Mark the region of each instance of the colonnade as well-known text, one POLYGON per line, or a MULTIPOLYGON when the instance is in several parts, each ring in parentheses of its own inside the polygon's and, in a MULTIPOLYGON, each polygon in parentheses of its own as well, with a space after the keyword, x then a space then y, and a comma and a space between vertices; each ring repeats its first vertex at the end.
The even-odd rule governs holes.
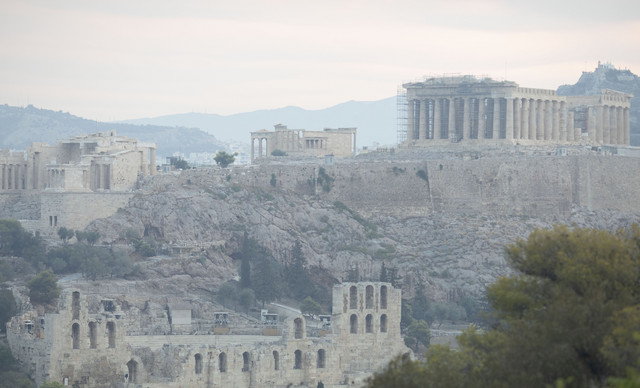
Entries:
POLYGON ((111 164, 91 164, 91 174, 90 172, 91 179, 90 186, 91 190, 99 190, 97 189, 107 190, 111 188, 111 164))
POLYGON ((1 190, 25 190, 27 183, 27 164, 0 164, 1 184, 1 190))
POLYGON ((455 142, 470 139, 521 139, 569 142, 581 140, 583 131, 587 133, 591 142, 603 144, 629 144, 629 107, 616 105, 570 106, 563 97, 551 95, 545 98, 529 97, 514 97, 458 96, 447 98, 423 98, 410 100, 408 106, 407 140, 429 140, 448 139, 455 142))

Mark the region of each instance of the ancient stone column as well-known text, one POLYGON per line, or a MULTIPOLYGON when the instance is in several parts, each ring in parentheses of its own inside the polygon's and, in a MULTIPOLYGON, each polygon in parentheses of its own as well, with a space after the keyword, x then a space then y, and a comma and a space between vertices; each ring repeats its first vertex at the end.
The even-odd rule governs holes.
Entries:
POLYGON ((577 132, 574 127, 574 112, 572 111, 568 111, 567 114, 568 118, 567 119, 567 129, 568 137, 570 137, 575 141, 579 141, 581 140, 579 136, 577 136, 576 132, 577 132))
POLYGON ((538 104, 538 108, 537 127, 538 125, 537 134, 537 140, 546 140, 547 131, 545 125, 545 118, 546 112, 545 105, 545 101, 539 99, 538 104))
POLYGON ((485 99, 481 97, 478 101, 478 139, 484 139, 485 137, 486 128, 485 107, 484 102, 485 104, 485 99))
POLYGON ((455 137, 456 132, 455 125, 455 99, 450 97, 449 102, 449 107, 448 128, 448 134, 449 138, 455 137))
POLYGON ((1 188, 4 190, 8 189, 7 188, 7 167, 6 165, 2 165, 1 170, 2 175, 2 179, 1 188))
POLYGON ((414 118, 415 118, 414 114, 415 102, 414 100, 410 100, 408 104, 408 114, 407 127, 406 140, 413 140, 414 138, 414 118))
POLYGON ((524 139, 528 139, 529 137, 529 99, 523 98, 521 104, 522 102, 521 113, 521 138, 524 139))
POLYGON ((435 139, 440 139, 441 137, 441 99, 437 98, 434 101, 433 125, 433 132, 434 130, 433 137, 435 139))
POLYGON ((428 100, 420 100, 419 123, 419 132, 418 139, 422 140, 427 139, 427 108, 428 100))
POLYGON ((624 144, 624 108, 618 106, 617 111, 617 122, 618 124, 616 140, 616 144, 624 144))
POLYGON ((505 138, 509 140, 514 139, 514 106, 512 98, 506 98, 506 108, 505 131, 505 138))
POLYGON ((553 111, 552 116, 553 120, 552 125, 552 140, 556 141, 560 140, 559 121, 559 105, 558 101, 554 100, 553 102, 552 100, 552 109, 553 111))
MULTIPOLYGON (((594 142, 598 142, 597 137, 596 121, 594 115, 594 108, 592 107, 588 107, 587 116, 587 129, 589 140, 589 141, 594 142)), ((598 111, 598 117, 602 117, 603 116, 599 113, 602 111, 598 111)))
POLYGON ((493 101, 494 102, 493 109, 493 139, 499 139, 500 137, 500 98, 494 98, 493 101))
POLYGON ((150 171, 150 175, 155 175, 157 171, 156 168, 156 150, 155 148, 151 148, 149 149, 150 155, 150 167, 149 165, 150 171))
POLYGON ((521 99, 519 98, 514 98, 512 103, 514 111, 514 115, 513 120, 514 124, 514 138, 517 139, 521 139, 522 134, 521 133, 521 99))
POLYGON ((464 98, 462 99, 463 103, 463 139, 466 140, 470 139, 470 113, 471 109, 470 107, 471 99, 469 98, 464 98))
POLYGON ((624 117, 623 122, 624 131, 623 136, 623 144, 628 145, 630 145, 630 108, 624 108, 624 112, 623 117, 624 117))
POLYGON ((263 154, 262 144, 263 142, 263 138, 260 138, 259 141, 259 149, 258 147, 259 154, 259 158, 262 158, 263 154))
POLYGON ((567 119, 568 113, 565 101, 560 101, 560 124, 561 140, 566 141, 573 141, 573 132, 568 130, 568 117, 567 119))
POLYGON ((611 123, 610 130, 608 135, 608 139, 606 139, 608 144, 617 144, 618 121, 617 120, 618 116, 617 115, 617 106, 616 108, 615 106, 610 108, 610 113, 611 123))
POLYGON ((597 132, 596 137, 597 135, 597 140, 600 144, 609 143, 609 136, 611 128, 610 107, 605 105, 603 112, 603 126, 602 130, 597 132))
POLYGON ((537 126, 537 117, 538 101, 534 99, 531 99, 529 109, 530 107, 529 114, 529 139, 533 140, 537 140, 538 127, 537 126))

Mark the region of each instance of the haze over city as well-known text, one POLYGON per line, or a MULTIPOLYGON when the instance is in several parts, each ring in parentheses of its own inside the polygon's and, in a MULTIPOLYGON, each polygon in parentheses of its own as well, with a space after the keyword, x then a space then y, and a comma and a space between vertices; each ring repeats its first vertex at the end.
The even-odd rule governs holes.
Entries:
POLYGON ((399 84, 431 74, 473 74, 514 81, 524 86, 554 89, 561 84, 576 82, 581 71, 592 71, 600 60, 638 73, 640 65, 640 5, 634 1, 538 2, 474 1, 346 1, 303 2, 282 0, 265 2, 245 0, 233 2, 83 1, 50 2, 41 0, 11 1, 0 2, 0 86, 0 103, 60 110, 95 120, 109 121, 187 112, 229 114, 294 105, 307 109, 321 109, 350 100, 371 101, 393 96, 399 84))

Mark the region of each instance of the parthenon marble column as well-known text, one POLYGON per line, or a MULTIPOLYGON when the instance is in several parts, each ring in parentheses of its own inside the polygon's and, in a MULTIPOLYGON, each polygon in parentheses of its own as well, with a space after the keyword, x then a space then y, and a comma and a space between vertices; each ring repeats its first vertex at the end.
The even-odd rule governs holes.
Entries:
POLYGON ((433 104, 434 109, 433 114, 433 139, 440 139, 441 137, 441 100, 437 97, 434 101, 434 106, 433 104))
POLYGON ((463 103, 463 139, 467 141, 470 137, 470 123, 471 99, 467 97, 466 97, 462 99, 463 103))
MULTIPOLYGON (((597 138, 596 121, 594 117, 594 108, 592 107, 588 107, 587 116, 587 129, 589 140, 593 142, 598 142, 597 138)), ((600 114, 602 111, 598 109, 598 117, 602 117, 602 114, 600 114)), ((601 139, 600 137, 600 141, 601 143, 601 139)))
POLYGON ((529 137, 529 99, 522 99, 521 118, 521 138, 524 139, 528 139, 529 137))
POLYGON ((616 136, 617 143, 615 144, 624 144, 624 129, 625 131, 624 122, 624 108, 618 106, 617 111, 617 118, 618 126, 617 137, 616 136))
POLYGON ((552 109, 553 111, 552 116, 553 120, 552 125, 552 140, 556 141, 560 140, 559 121, 560 123, 559 116, 559 105, 558 101, 553 100, 555 101, 552 101, 552 109))
POLYGON ((418 139, 422 140, 427 139, 427 108, 428 100, 420 100, 419 123, 419 128, 418 139))
POLYGON ((624 140, 623 144, 628 145, 630 145, 630 108, 624 108, 624 121, 623 119, 624 125, 624 132, 623 136, 624 140))
POLYGON ((409 140, 413 140, 414 122, 414 104, 415 104, 414 100, 410 100, 408 104, 408 108, 407 127, 406 139, 409 140))
POLYGON ((602 144, 609 142, 609 134, 611 129, 610 112, 610 107, 605 105, 603 112, 604 112, 603 116, 603 120, 604 120, 602 129, 598 131, 597 135, 597 141, 602 144), (606 139, 604 138, 606 133, 606 139))
POLYGON ((537 128, 538 126, 537 133, 537 139, 540 140, 544 140, 546 135, 545 120, 545 116, 546 112, 545 107, 545 101, 539 99, 538 104, 538 109, 537 128))
POLYGON ((608 144, 617 144, 617 133, 618 129, 617 116, 617 108, 615 107, 611 107, 610 110, 610 130, 607 135, 608 135, 608 138, 606 139, 608 144))
POLYGON ((501 102, 499 98, 494 98, 493 101, 494 102, 493 109, 493 139, 499 139, 500 137, 500 108, 501 102))
POLYGON ((478 101, 478 139, 484 139, 485 137, 486 128, 485 109, 485 99, 481 97, 478 101))
POLYGON ((517 139, 521 139, 521 99, 517 98, 512 99, 513 111, 513 116, 514 134, 514 138, 517 139))
POLYGON ((505 138, 510 140, 514 138, 514 113, 513 98, 506 98, 506 115, 505 124, 505 138))
MULTIPOLYGON (((597 118, 595 128, 595 137, 591 138, 591 128, 589 131, 589 136, 591 140, 597 142, 602 143, 603 136, 602 131, 604 127, 604 116, 605 118, 604 111, 605 107, 601 106, 596 106, 596 112, 597 118)), ((592 113, 592 108, 590 108, 589 112, 592 113)))
POLYGON ((449 101, 449 107, 448 128, 448 134, 449 138, 451 138, 456 136, 455 122, 455 98, 451 98, 447 101, 449 101))

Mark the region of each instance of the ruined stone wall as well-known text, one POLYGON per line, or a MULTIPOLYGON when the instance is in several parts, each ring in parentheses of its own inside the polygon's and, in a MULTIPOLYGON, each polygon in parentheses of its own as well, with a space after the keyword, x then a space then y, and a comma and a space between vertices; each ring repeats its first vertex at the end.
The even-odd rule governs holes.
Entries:
MULTIPOLYGON (((584 206, 593 209, 616 209, 624 211, 640 211, 640 158, 594 155, 567 156, 521 156, 471 159, 446 157, 421 161, 396 159, 374 162, 336 164, 332 166, 308 165, 264 165, 249 169, 237 168, 232 171, 230 181, 271 189, 271 174, 276 175, 276 189, 292 190, 304 194, 316 194, 328 200, 342 202, 364 214, 383 213, 405 216, 424 215, 433 212, 446 212, 454 214, 492 213, 510 215, 550 215, 567 214, 573 205, 584 206), (321 168, 332 181, 326 188, 317 182, 321 168)), ((213 170, 198 172, 200 179, 221 183, 225 176, 213 170)))
POLYGON ((134 194, 132 193, 98 193, 92 192, 88 193, 50 192, 43 192, 41 195, 42 198, 41 219, 43 225, 47 225, 52 228, 63 226, 69 228, 82 230, 93 220, 110 216, 118 210, 116 209, 125 207, 129 200, 134 194))
POLYGON ((111 166, 112 169, 111 174, 111 190, 121 191, 128 190, 134 187, 139 175, 146 173, 142 170, 146 165, 146 158, 144 154, 147 153, 140 150, 118 153, 111 166))
POLYGON ((232 387, 288 387, 293 385, 316 386, 320 381, 327 387, 361 386, 365 378, 384 365, 397 354, 410 352, 403 344, 400 334, 400 290, 394 290, 390 283, 370 282, 338 285, 334 287, 334 312, 332 319, 338 324, 324 336, 308 336, 304 316, 295 315, 284 320, 282 336, 252 335, 127 335, 127 331, 142 323, 139 316, 121 308, 125 300, 97 299, 72 288, 64 290, 59 300, 57 313, 43 314, 31 309, 12 319, 8 326, 8 340, 14 355, 23 363, 39 384, 46 380, 84 387, 124 387, 134 384, 160 388, 232 387), (353 313, 363 316, 385 314, 387 325, 383 330, 377 323, 354 331, 350 329, 348 321, 353 313), (361 306, 342 312, 343 296, 348 295, 352 287, 360 291, 361 306))

